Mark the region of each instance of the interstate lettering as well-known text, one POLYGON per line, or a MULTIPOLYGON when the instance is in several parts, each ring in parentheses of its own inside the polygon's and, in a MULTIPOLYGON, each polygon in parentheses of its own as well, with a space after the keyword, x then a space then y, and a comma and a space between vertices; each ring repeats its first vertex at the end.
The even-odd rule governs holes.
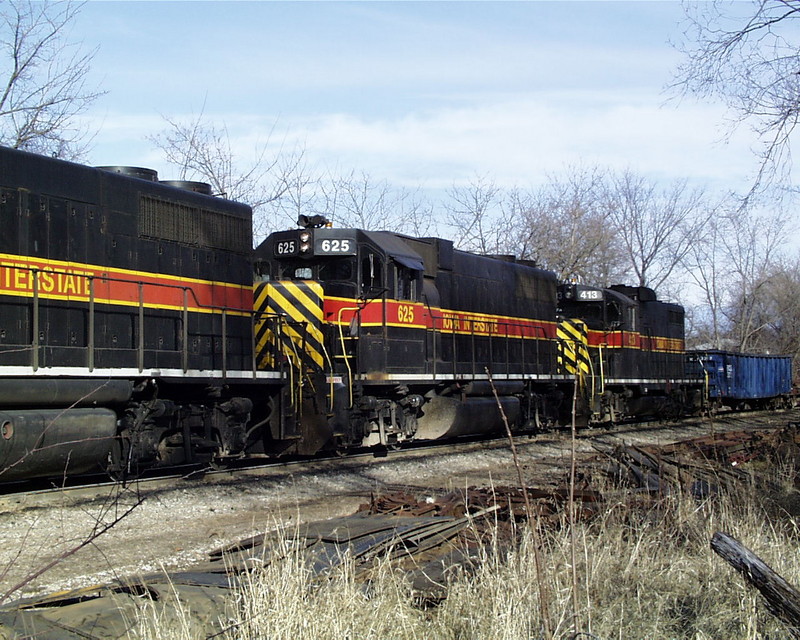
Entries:
POLYGON ((0 262, 0 288, 3 292, 10 293, 32 294, 34 290, 34 274, 35 272, 38 292, 58 296, 64 296, 89 297, 90 289, 88 276, 94 276, 94 272, 67 268, 63 270, 44 269, 34 270, 28 264, 9 262, 0 262))

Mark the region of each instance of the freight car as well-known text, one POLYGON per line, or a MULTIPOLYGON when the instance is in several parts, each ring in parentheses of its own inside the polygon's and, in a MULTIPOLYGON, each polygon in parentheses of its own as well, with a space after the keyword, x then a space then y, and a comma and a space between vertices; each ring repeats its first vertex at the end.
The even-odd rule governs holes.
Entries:
POLYGON ((688 353, 689 362, 698 367, 704 379, 705 393, 710 410, 729 409, 786 408, 792 405, 792 361, 790 357, 774 355, 741 353, 719 350, 695 350, 688 353))

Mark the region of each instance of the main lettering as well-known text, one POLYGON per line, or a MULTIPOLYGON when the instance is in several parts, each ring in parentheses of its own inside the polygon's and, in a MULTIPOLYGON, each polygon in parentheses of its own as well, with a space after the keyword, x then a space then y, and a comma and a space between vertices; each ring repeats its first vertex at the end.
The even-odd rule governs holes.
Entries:
POLYGON ((40 269, 24 263, 1 261, 0 266, 0 289, 4 293, 25 294, 42 293, 57 296, 89 298, 90 293, 90 277, 97 275, 90 271, 67 268, 60 270, 49 268, 40 269))

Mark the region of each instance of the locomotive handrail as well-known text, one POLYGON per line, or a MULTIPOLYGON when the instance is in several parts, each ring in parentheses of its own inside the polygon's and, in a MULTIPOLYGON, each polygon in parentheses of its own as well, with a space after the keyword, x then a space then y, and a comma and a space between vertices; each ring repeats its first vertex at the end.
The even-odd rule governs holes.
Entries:
POLYGON ((474 378, 477 374, 476 367, 476 355, 475 332, 475 323, 474 319, 469 319, 470 327, 470 332, 471 354, 471 374, 474 378))
POLYGON ((251 364, 253 377, 255 378, 257 374, 257 364, 256 341, 256 318, 261 314, 258 312, 254 312, 250 318, 250 336, 251 358, 251 364))
MULTIPOLYGON (((598 347, 598 353, 600 369, 600 390, 599 392, 602 396, 605 392, 605 367, 603 350, 605 345, 601 344, 598 347)), ((592 364, 590 359, 590 365, 592 364)))
POLYGON ((32 272, 33 296, 32 340, 32 370, 37 372, 39 363, 39 302, 38 279, 38 270, 34 269, 32 272))
MULTIPOLYGON (((144 283, 140 281, 137 283, 138 287, 139 298, 138 319, 139 323, 138 342, 138 347, 137 362, 140 373, 144 370, 144 283)), ((184 345, 185 350, 186 345, 184 345)))
POLYGON ((345 339, 343 329, 342 316, 345 311, 355 311, 357 314, 361 309, 361 307, 343 307, 339 309, 337 316, 337 324, 340 341, 342 349, 342 355, 348 374, 349 408, 353 407, 353 396, 352 371, 349 360, 351 356, 347 355, 346 350, 345 339))
POLYGON ((602 396, 604 392, 604 383, 603 367, 602 346, 601 344, 598 348, 599 363, 601 368, 600 383, 601 387, 600 391, 597 395, 595 391, 596 385, 596 377, 594 365, 590 357, 588 359, 588 363, 590 371, 591 381, 591 393, 590 400, 593 406, 596 395, 602 396))
MULTIPOLYGON (((547 335, 543 327, 534 325, 533 329, 535 334, 537 333, 541 333, 541 338, 535 338, 535 343, 536 357, 537 369, 540 362, 540 340, 544 339, 544 341, 548 339, 547 335)), ((553 356, 551 350, 550 354, 550 361, 548 364, 548 369, 552 371, 553 369, 553 356)), ((523 355, 524 353, 524 347, 523 349, 523 355)))
POLYGON ((330 403, 331 407, 333 406, 334 396, 334 377, 335 372, 332 358, 331 358, 325 345, 324 339, 321 343, 322 351, 325 359, 328 364, 330 375, 328 376, 329 380, 330 398, 330 403))
POLYGON ((95 327, 95 323, 94 306, 95 302, 94 297, 94 276, 88 276, 89 298, 89 307, 88 324, 89 322, 87 341, 87 367, 91 373, 94 369, 95 327))
MULTIPOLYGON (((295 399, 295 387, 294 376, 295 366, 299 370, 301 365, 300 361, 300 357, 297 353, 294 341, 290 339, 288 341, 291 354, 286 354, 290 366, 288 367, 289 375, 289 388, 292 390, 290 406, 296 406, 295 399)), ((279 344, 285 344, 282 338, 284 334, 284 324, 286 324, 286 319, 284 315, 278 313, 277 318, 277 324, 279 344)))
MULTIPOLYGON (((144 329, 145 311, 150 306, 145 301, 147 288, 158 288, 182 291, 181 326, 181 368, 187 373, 189 357, 188 340, 189 295, 198 312, 220 313, 222 327, 222 361, 221 368, 223 377, 227 377, 228 365, 227 340, 227 317, 230 312, 254 318, 254 308, 211 305, 201 302, 192 286, 154 282, 146 282, 140 279, 115 277, 90 273, 76 273, 67 269, 31 267, 16 263, 13 269, 30 273, 30 289, 32 298, 31 347, 31 366, 34 371, 38 370, 40 365, 39 352, 41 346, 40 325, 40 314, 43 298, 59 299, 42 290, 40 274, 45 271, 49 274, 69 276, 85 281, 84 293, 73 293, 74 298, 88 303, 87 333, 86 340, 86 366, 90 372, 96 368, 96 307, 97 303, 96 282, 98 278, 105 283, 114 282, 137 286, 136 306, 137 321, 136 366, 141 373, 144 369, 145 359, 145 333, 144 329)), ((251 347, 254 377, 257 373, 254 327, 251 321, 251 347)))
POLYGON ((437 336, 451 336, 452 356, 450 361, 453 375, 475 375, 477 361, 476 338, 485 337, 489 342, 489 358, 493 363, 496 351, 495 344, 499 337, 505 349, 504 362, 497 363, 503 365, 507 376, 512 375, 512 363, 511 348, 515 341, 519 341, 521 356, 521 372, 527 372, 527 363, 525 341, 529 339, 534 340, 534 354, 535 370, 539 371, 539 363, 541 355, 540 346, 541 340, 549 340, 545 328, 537 325, 532 325, 526 328, 534 335, 526 336, 519 318, 486 322, 486 329, 479 330, 475 324, 482 321, 471 318, 452 318, 445 314, 433 314, 429 307, 431 341, 433 352, 431 360, 434 378, 437 372, 438 345, 437 336), (463 332, 465 338, 469 338, 470 348, 469 359, 464 361, 467 369, 461 370, 456 337, 459 331, 463 332), (520 328, 519 335, 513 335, 512 328, 520 328))
POLYGON ((221 333, 222 365, 222 376, 224 380, 227 376, 227 310, 222 308, 221 315, 221 333))
MULTIPOLYGON (((300 388, 302 384, 303 370, 303 358, 297 350, 296 340, 289 334, 284 332, 284 326, 295 327, 298 334, 302 334, 302 340, 301 353, 305 353, 309 334, 312 323, 306 320, 301 321, 289 319, 284 313, 268 313, 255 311, 254 315, 262 315, 268 318, 272 316, 277 320, 276 343, 281 344, 289 343, 291 354, 285 354, 289 363, 289 386, 293 390, 292 403, 293 407, 295 403, 294 391, 297 384, 298 410, 302 413, 302 404, 300 394, 300 388), (295 384, 295 367, 297 371, 298 382, 295 384), (284 335, 289 336, 287 341, 282 340, 284 335), (297 326, 303 329, 298 331, 297 326)), ((322 349, 322 354, 330 372, 330 391, 331 403, 333 400, 334 386, 333 375, 334 371, 333 362, 323 340, 318 346, 322 349)), ((325 370, 324 364, 321 369, 325 370)))
MULTIPOLYGON (((26 271, 32 273, 32 278, 38 279, 37 274, 44 272, 48 274, 63 275, 84 279, 88 281, 100 279, 104 282, 115 282, 131 284, 141 284, 146 287, 150 287, 179 290, 185 290, 190 292, 197 308, 212 311, 220 311, 224 309, 229 311, 248 315, 253 312, 252 307, 236 307, 228 305, 223 306, 217 305, 205 304, 198 299, 193 287, 185 284, 170 284, 158 282, 147 282, 141 279, 112 277, 108 275, 100 275, 89 273, 77 273, 63 269, 51 268, 44 269, 14 264, 13 268, 18 271, 26 271)), ((87 287, 87 294, 72 294, 75 299, 81 299, 88 302, 89 296, 87 287)), ((30 289, 34 295, 42 291, 38 284, 30 289)), ((219 283, 242 287, 247 290, 248 285, 236 285, 232 283, 219 283)), ((44 292, 47 298, 54 297, 46 295, 50 292, 44 292)))
POLYGON ((181 345, 182 343, 181 364, 185 374, 188 370, 188 293, 186 288, 183 289, 183 304, 181 330, 181 345))

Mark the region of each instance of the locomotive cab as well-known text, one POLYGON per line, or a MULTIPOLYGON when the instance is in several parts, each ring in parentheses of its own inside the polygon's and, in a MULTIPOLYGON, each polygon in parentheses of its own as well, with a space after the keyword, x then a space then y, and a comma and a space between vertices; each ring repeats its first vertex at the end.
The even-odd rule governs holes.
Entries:
MULTIPOLYGON (((295 381, 294 399, 286 401, 297 407, 312 388, 322 392, 315 400, 314 413, 320 421, 324 415, 338 442, 361 444, 367 428, 353 423, 353 413, 358 414, 363 406, 371 407, 368 412, 375 413, 376 395, 364 390, 363 379, 392 390, 397 384, 391 381, 392 371, 407 371, 412 366, 424 371, 425 334, 420 324, 422 320, 423 259, 394 234, 347 229, 335 229, 319 225, 272 234, 256 251, 256 311, 263 314, 265 323, 258 332, 265 338, 257 344, 266 368, 281 362, 295 373, 289 377, 295 381), (270 328, 276 321, 283 326, 270 328)), ((293 431, 306 440, 309 427, 300 425, 293 431)), ((281 440, 292 436, 292 429, 284 429, 276 436, 281 440)), ((307 411, 300 421, 308 424, 311 414, 307 411)), ((395 417, 390 419, 396 429, 399 420, 395 417)), ((397 393, 409 395, 407 388, 397 393)), ((320 430, 319 424, 310 428, 320 430)))
POLYGON ((637 331, 637 305, 633 300, 613 289, 605 289, 577 284, 559 285, 558 296, 558 314, 564 318, 578 318, 584 322, 589 329, 600 331, 637 331))
POLYGON ((422 258, 406 247, 390 233, 320 228, 293 230, 274 234, 257 249, 255 266, 257 279, 263 281, 276 280, 313 280, 321 283, 326 295, 370 301, 384 297, 415 301, 419 301, 422 288, 422 258))
POLYGON ((595 422, 615 422, 631 416, 657 416, 684 411, 686 406, 695 402, 686 392, 687 387, 696 381, 686 379, 682 355, 684 347, 683 308, 678 305, 659 301, 651 288, 618 285, 605 289, 575 284, 566 284, 559 287, 560 336, 568 346, 563 348, 568 366, 584 379, 583 396, 595 422))

